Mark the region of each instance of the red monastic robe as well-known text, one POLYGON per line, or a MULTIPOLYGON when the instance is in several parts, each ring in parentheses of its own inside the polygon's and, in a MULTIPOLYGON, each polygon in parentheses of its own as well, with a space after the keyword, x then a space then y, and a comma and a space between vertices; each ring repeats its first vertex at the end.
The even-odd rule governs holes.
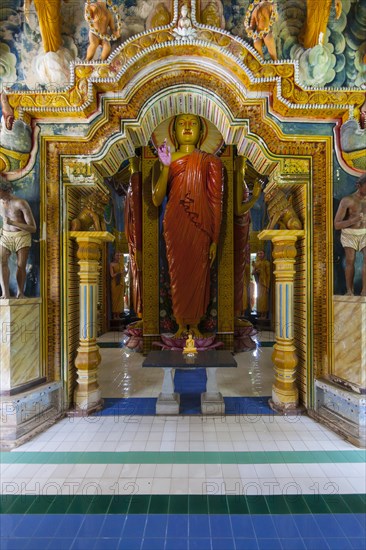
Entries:
POLYGON ((164 234, 166 245, 171 287, 173 311, 174 316, 185 324, 193 324, 198 322, 206 312, 210 296, 210 270, 209 249, 212 242, 218 244, 222 213, 223 185, 223 169, 221 160, 216 156, 196 150, 194 152, 173 162, 170 167, 168 183, 168 199, 164 219, 164 234))

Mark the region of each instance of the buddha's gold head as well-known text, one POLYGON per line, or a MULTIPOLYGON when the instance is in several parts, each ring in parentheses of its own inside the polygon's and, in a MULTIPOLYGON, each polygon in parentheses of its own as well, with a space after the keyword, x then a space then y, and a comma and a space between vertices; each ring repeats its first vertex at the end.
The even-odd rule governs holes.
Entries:
POLYGON ((174 132, 176 141, 180 145, 197 145, 199 141, 203 131, 203 127, 202 122, 199 116, 192 114, 182 114, 176 116, 174 124, 174 132))

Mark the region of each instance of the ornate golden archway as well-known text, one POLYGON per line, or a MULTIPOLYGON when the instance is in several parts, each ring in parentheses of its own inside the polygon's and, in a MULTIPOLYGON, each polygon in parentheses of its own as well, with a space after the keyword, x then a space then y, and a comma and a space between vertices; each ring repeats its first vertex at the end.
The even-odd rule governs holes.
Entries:
MULTIPOLYGON (((312 182, 331 181, 331 137, 303 138, 301 144, 284 135, 267 115, 265 99, 249 100, 239 105, 229 97, 213 97, 210 87, 206 88, 209 117, 213 121, 220 115, 221 131, 248 156, 260 172, 270 174, 275 169, 285 176, 290 187, 292 173, 305 170, 307 183, 296 187, 296 207, 306 229, 306 236, 299 246, 299 270, 296 282, 296 299, 295 340, 299 355, 299 376, 302 400, 310 404, 311 394, 312 365, 323 368, 327 352, 324 348, 324 334, 328 332, 328 318, 330 306, 323 292, 325 286, 330 287, 329 274, 322 269, 311 270, 312 261, 316 265, 325 258, 330 262, 330 249, 325 246, 326 224, 326 213, 322 205, 331 206, 324 185, 312 186, 312 182), (312 226, 315 218, 321 229, 316 235, 312 235, 312 226), (311 329, 314 325, 323 327, 318 334, 311 329), (301 165, 305 163, 311 170, 311 177, 301 165), (310 330, 315 338, 306 338, 310 330), (306 299, 310 296, 313 310, 306 299), (313 254, 309 253, 312 244, 313 254), (222 115, 226 111, 230 116, 222 115)), ((149 99, 149 108, 139 103, 137 94, 127 108, 111 98, 105 100, 104 107, 109 119, 98 127, 91 137, 82 141, 73 138, 58 140, 46 138, 47 161, 46 166, 47 179, 51 182, 57 181, 64 162, 76 155, 87 156, 100 176, 107 176, 116 172, 123 159, 132 155, 135 146, 147 144, 146 125, 151 131, 155 128, 150 122, 159 111, 164 113, 156 122, 188 109, 202 115, 202 106, 192 84, 193 90, 189 92, 189 84, 177 86, 175 73, 171 78, 173 85, 167 88, 167 75, 163 78, 165 87, 160 90, 160 82, 156 78, 156 88, 149 99)), ((73 328, 70 318, 62 319, 61 309, 66 297, 59 285, 55 273, 61 274, 60 258, 65 258, 65 250, 55 238, 60 227, 67 237, 68 228, 61 221, 65 218, 61 209, 56 208, 63 202, 63 186, 51 183, 46 190, 47 212, 47 271, 49 295, 52 299, 48 301, 52 306, 47 313, 54 331, 48 335, 48 356, 50 364, 59 365, 58 375, 61 376, 61 369, 72 369, 73 346, 72 339, 65 336, 62 347, 58 348, 58 320, 68 326, 68 335, 72 334, 73 328)), ((156 230, 151 232, 151 223, 157 225, 152 217, 146 216, 145 220, 150 226, 145 232, 144 250, 148 251, 144 257, 144 270, 157 282, 156 245, 156 230)), ((149 293, 145 297, 144 305, 147 334, 156 335, 156 308, 157 294, 149 293)), ((232 297, 232 279, 229 274, 222 282, 221 288, 227 305, 232 297)), ((233 317, 227 307, 227 318, 221 319, 226 332, 233 332, 233 317)), ((201 75, 201 91, 206 82, 205 75, 201 75)), ((196 83, 198 73, 193 73, 191 77, 196 83)), ((146 90, 140 90, 141 102, 146 90)), ((233 259, 227 258, 228 264, 233 259)))
POLYGON ((77 155, 91 160, 101 185, 102 178, 116 172, 122 161, 132 155, 136 146, 146 145, 153 130, 160 121, 178 112, 191 111, 209 119, 217 126, 227 143, 237 145, 239 153, 247 155, 259 172, 270 174, 276 164, 290 186, 292 173, 302 170, 298 161, 306 161, 310 174, 307 183, 297 188, 296 207, 305 227, 306 237, 300 244, 295 337, 300 358, 299 377, 303 401, 311 405, 313 372, 318 375, 327 371, 332 354, 331 338, 332 254, 331 206, 332 172, 332 138, 328 136, 301 136, 301 140, 285 135, 275 121, 273 114, 284 119, 325 119, 332 121, 347 116, 347 105, 361 106, 364 94, 353 91, 304 91, 296 81, 294 65, 290 63, 262 63, 253 51, 239 40, 220 31, 201 29, 198 43, 175 43, 169 30, 153 30, 125 43, 107 63, 89 63, 75 66, 72 85, 62 93, 16 93, 9 96, 10 104, 28 120, 89 124, 86 136, 42 136, 40 149, 41 177, 41 221, 47 229, 41 252, 43 316, 47 329, 46 343, 47 373, 49 379, 61 379, 72 364, 73 353, 67 336, 71 322, 64 305, 66 298, 64 287, 65 244, 68 231, 65 204, 65 187, 62 181, 64 163, 77 155))

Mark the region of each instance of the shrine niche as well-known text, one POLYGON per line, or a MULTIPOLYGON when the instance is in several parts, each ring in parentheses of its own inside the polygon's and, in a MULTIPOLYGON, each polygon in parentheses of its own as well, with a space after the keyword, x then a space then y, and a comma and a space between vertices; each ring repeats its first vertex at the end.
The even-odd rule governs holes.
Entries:
MULTIPOLYGON (((289 320, 289 338, 296 351, 297 367, 292 369, 290 404, 297 401, 315 411, 315 380, 330 376, 333 368, 333 292, 337 267, 333 265, 332 195, 338 196, 359 174, 360 164, 347 158, 338 135, 333 140, 333 124, 340 128, 360 112, 364 101, 364 93, 357 89, 319 88, 302 85, 298 65, 290 61, 270 61, 265 50, 263 59, 239 32, 228 32, 230 12, 227 2, 190 3, 188 15, 194 32, 186 36, 176 32, 181 11, 178 2, 155 2, 153 17, 143 19, 128 38, 124 28, 110 57, 103 61, 79 61, 69 66, 70 80, 63 88, 39 90, 14 89, 7 91, 7 99, 16 119, 34 129, 35 121, 41 129, 38 151, 34 148, 36 199, 40 205, 37 225, 43 232, 37 244, 42 325, 45 329, 42 356, 44 378, 57 383, 53 391, 67 395, 67 408, 73 405, 76 393, 79 406, 86 400, 88 411, 93 410, 89 394, 98 368, 92 369, 86 387, 75 390, 76 364, 79 371, 98 361, 97 352, 87 364, 75 361, 80 341, 79 287, 82 281, 93 296, 92 324, 97 325, 86 339, 89 352, 98 333, 106 329, 109 290, 106 282, 109 278, 108 263, 116 249, 112 237, 93 233, 106 233, 115 236, 124 231, 109 212, 122 209, 110 182, 123 169, 129 177, 138 172, 142 187, 142 247, 136 255, 136 271, 142 259, 142 304, 140 313, 143 349, 146 353, 163 332, 179 330, 171 321, 169 306, 160 302, 159 283, 165 290, 169 284, 162 274, 159 210, 153 204, 151 192, 152 173, 157 160, 156 150, 170 133, 174 118, 187 113, 203 120, 207 137, 224 167, 223 214, 204 331, 215 333, 226 349, 234 350, 235 317, 234 196, 239 159, 244 158, 255 176, 265 178, 271 231, 299 231, 291 245, 297 268, 292 273, 294 315, 289 320), (88 263, 94 274, 93 282, 78 279, 78 260, 88 263), (82 243, 87 257, 77 259, 77 243, 82 243), (274 191, 280 189, 282 203, 275 208, 274 191), (81 208, 82 201, 96 210, 96 217, 81 208), (277 218, 276 209, 281 208, 290 215, 277 218), (111 193, 111 207, 104 203, 107 193, 111 193), (138 169, 132 169, 136 156, 141 160, 138 169)), ((4 154, 5 178, 17 180, 16 169, 4 154)), ((273 24, 273 33, 284 14, 278 1, 279 21, 273 24)), ((31 175, 23 175, 27 186, 31 185, 31 175)), ((288 259, 281 248, 281 261, 288 259)))

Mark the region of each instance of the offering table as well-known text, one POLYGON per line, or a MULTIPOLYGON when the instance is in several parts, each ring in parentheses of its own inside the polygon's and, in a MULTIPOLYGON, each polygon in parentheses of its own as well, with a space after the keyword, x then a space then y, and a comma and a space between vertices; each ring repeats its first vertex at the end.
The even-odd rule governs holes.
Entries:
POLYGON ((225 404, 222 395, 219 391, 216 378, 216 372, 218 368, 232 368, 238 366, 231 352, 219 350, 202 351, 192 355, 188 354, 184 354, 180 351, 175 351, 165 350, 163 351, 153 351, 149 353, 143 362, 142 367, 164 368, 164 377, 161 391, 157 400, 156 409, 156 414, 179 414, 180 395, 174 391, 174 373, 175 369, 179 369, 190 370, 198 368, 206 368, 207 379, 206 391, 201 394, 201 410, 202 414, 224 414, 225 410, 225 404))

